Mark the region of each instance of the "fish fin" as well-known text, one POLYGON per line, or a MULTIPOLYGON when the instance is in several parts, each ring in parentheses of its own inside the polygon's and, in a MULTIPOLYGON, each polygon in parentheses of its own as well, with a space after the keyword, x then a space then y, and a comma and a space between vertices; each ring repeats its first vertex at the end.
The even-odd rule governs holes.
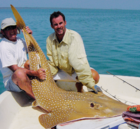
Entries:
MULTIPOLYGON (((39 116, 39 121, 41 125, 45 128, 51 128, 55 126, 59 123, 60 120, 55 118, 59 118, 55 116, 54 113, 49 113, 47 114, 43 114, 39 116)), ((60 123, 61 123, 61 122, 60 121, 60 123)))
MULTIPOLYGON (((70 116, 65 116, 65 117, 61 114, 56 113, 58 112, 52 112, 54 113, 50 112, 52 113, 43 114, 39 116, 39 121, 41 125, 45 128, 51 128, 59 124, 64 123, 76 121, 90 119, 96 119, 93 117, 83 117, 84 115, 82 114, 73 112, 70 116)), ((86 113, 85 115, 86 116, 86 113)))
POLYGON ((48 110, 44 109, 38 105, 37 101, 36 100, 32 102, 32 107, 35 109, 45 113, 51 113, 52 111, 53 110, 48 110))
POLYGON ((37 107, 38 105, 37 106, 37 101, 36 100, 32 102, 32 107, 37 107))
POLYGON ((12 4, 11 7, 13 13, 15 17, 17 22, 16 23, 18 28, 21 29, 25 28, 26 26, 24 21, 16 9, 12 4))
POLYGON ((66 110, 61 111, 55 110, 57 111, 53 111, 49 113, 40 115, 39 117, 39 121, 41 125, 45 128, 51 128, 61 123, 63 123, 71 120, 71 116, 70 118, 68 113, 72 111, 68 110, 70 111, 66 110))

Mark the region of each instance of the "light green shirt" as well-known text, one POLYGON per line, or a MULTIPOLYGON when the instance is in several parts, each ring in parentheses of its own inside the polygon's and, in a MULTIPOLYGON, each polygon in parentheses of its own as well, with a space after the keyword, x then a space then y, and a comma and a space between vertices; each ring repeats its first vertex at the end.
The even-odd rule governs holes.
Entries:
POLYGON ((72 30, 66 29, 66 31, 62 41, 59 43, 56 37, 55 33, 51 34, 47 39, 47 55, 50 61, 49 62, 50 68, 53 75, 55 75, 58 71, 58 69, 61 69, 71 75, 71 74, 75 71, 78 77, 78 80, 84 85, 85 85, 90 88, 94 88, 92 87, 95 86, 95 82, 92 76, 91 70, 89 64, 87 60, 87 56, 86 55, 84 46, 83 41, 80 35, 76 32, 72 30))

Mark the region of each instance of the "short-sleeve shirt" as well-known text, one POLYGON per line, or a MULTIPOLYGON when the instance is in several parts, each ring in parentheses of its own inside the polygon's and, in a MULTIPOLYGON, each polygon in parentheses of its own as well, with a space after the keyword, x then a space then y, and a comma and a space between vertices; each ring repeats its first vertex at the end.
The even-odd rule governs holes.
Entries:
POLYGON ((27 50, 25 41, 20 38, 17 37, 17 41, 13 42, 15 41, 9 41, 9 40, 5 38, 4 37, 0 43, 0 69, 3 76, 3 82, 5 83, 9 77, 13 74, 13 71, 8 68, 10 66, 15 65, 19 65, 17 66, 22 67, 22 65, 26 62, 27 58, 27 50))

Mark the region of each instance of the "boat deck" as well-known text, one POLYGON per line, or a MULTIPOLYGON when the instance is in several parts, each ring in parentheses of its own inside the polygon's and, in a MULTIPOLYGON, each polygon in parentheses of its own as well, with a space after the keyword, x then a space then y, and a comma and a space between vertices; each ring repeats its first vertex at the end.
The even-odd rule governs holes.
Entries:
POLYGON ((45 128, 41 126, 38 120, 39 115, 40 115, 43 113, 39 111, 32 108, 31 103, 30 101, 29 103, 20 108, 19 111, 15 117, 10 127, 10 129, 43 129, 45 128))
MULTIPOLYGON (((2 129, 43 129, 45 128, 39 124, 38 118, 43 112, 37 110, 32 108, 31 103, 33 102, 24 94, 26 93, 17 93, 5 91, 5 92, 0 95, 0 124, 2 129)), ((115 97, 124 103, 128 104, 129 105, 140 104, 140 91, 136 89, 122 81, 118 79, 113 76, 105 75, 101 75, 100 77, 100 81, 98 84, 106 95, 114 99, 114 97, 115 97)), ((103 129, 113 128, 118 125, 124 123, 124 121, 121 116, 118 117, 102 119, 92 119, 76 121, 66 123, 57 125, 57 129, 73 129, 71 128, 78 129, 85 129, 88 125, 88 129, 100 129, 105 128, 103 129)), ((134 86, 139 89, 140 87, 140 78, 134 77, 128 77, 118 76, 128 82, 134 86)), ((128 125, 126 128, 118 128, 121 129, 128 129, 128 125)))

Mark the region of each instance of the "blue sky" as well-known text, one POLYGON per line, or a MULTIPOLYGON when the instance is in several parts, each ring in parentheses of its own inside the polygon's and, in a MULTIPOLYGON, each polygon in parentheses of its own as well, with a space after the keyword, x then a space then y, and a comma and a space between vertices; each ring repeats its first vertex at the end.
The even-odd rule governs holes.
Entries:
POLYGON ((84 8, 101 9, 129 9, 140 10, 140 0, 0 0, 0 7, 10 7, 10 4, 14 5, 16 7, 43 7, 64 8, 84 8))

